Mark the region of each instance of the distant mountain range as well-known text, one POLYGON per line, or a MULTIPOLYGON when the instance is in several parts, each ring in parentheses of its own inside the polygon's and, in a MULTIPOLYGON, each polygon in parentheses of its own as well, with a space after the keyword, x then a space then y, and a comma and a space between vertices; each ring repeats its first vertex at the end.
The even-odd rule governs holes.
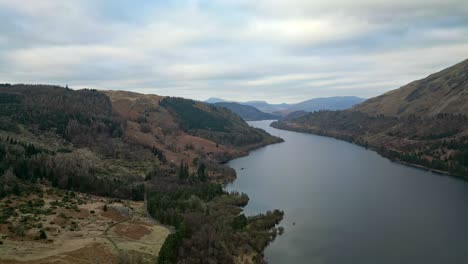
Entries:
POLYGON ((261 111, 267 113, 271 113, 284 110, 294 105, 285 103, 279 104, 270 104, 264 101, 254 101, 240 102, 230 101, 219 98, 217 98, 213 97, 206 100, 204 102, 213 104, 214 103, 237 103, 243 105, 251 106, 256 108, 261 111))
POLYGON ((365 99, 353 96, 341 96, 337 97, 330 97, 310 99, 296 104, 288 104, 284 103, 280 104, 270 104, 264 101, 257 101, 237 102, 229 101, 219 98, 210 98, 204 102, 226 107, 241 117, 245 120, 260 120, 277 119, 285 117, 290 119, 290 115, 296 117, 309 112, 313 112, 323 110, 342 110, 350 108, 357 104, 362 103, 365 99))

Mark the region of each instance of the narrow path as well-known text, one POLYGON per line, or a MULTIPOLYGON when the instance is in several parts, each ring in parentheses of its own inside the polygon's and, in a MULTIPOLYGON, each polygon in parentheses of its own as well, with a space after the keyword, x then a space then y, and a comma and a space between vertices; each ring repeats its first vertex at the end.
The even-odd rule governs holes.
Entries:
POLYGON ((111 228, 132 218, 132 216, 131 215, 126 218, 122 220, 112 224, 107 227, 106 229, 103 233, 104 237, 110 241, 114 246, 117 250, 120 250, 115 242, 109 237, 108 236, 108 232, 110 229, 111 228))

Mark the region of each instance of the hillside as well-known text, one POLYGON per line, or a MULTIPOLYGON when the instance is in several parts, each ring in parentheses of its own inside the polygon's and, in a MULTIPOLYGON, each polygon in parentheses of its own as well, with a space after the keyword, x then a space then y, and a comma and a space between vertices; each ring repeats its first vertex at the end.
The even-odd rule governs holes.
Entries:
POLYGON ((348 110, 340 111, 321 111, 296 118, 273 123, 272 126, 277 128, 305 132, 334 137, 352 142, 375 150, 385 157, 405 163, 455 175, 468 177, 468 111, 468 59, 453 66, 378 97, 370 99, 348 110))
MULTIPOLYGON (((50 86, 9 85, 0 87, 0 112, 2 136, 14 138, 26 144, 33 143, 48 152, 72 157, 76 160, 83 156, 82 151, 86 150, 88 160, 95 160, 90 166, 101 165, 92 169, 92 181, 114 178, 119 181, 132 178, 137 182, 143 180, 145 173, 153 166, 155 154, 161 160, 166 159, 168 163, 177 165, 183 161, 190 162, 197 157, 203 158, 215 167, 219 167, 217 163, 243 154, 250 149, 279 141, 262 130, 252 128, 238 117, 226 109, 207 105, 190 100, 132 93, 119 91, 73 90, 50 86), (118 160, 131 160, 139 163, 137 167, 118 160)), ((116 183, 116 189, 110 188, 116 194, 126 196, 121 188, 130 188, 131 185, 123 185, 116 183)), ((227 179, 229 175, 219 175, 213 172, 213 177, 227 179)), ((110 195, 100 188, 96 194, 110 195)), ((79 188, 85 188, 85 181, 81 179, 79 188)))
MULTIPOLYGON (((248 247, 239 252, 230 223, 243 211, 239 206, 247 204, 248 196, 223 192, 220 184, 235 179, 234 171, 221 163, 233 158, 244 155, 251 149, 282 141, 262 130, 253 128, 227 109, 186 99, 119 91, 76 90, 48 85, 5 85, 0 85, 0 199, 0 228, 3 256, 14 257, 12 261, 45 258, 44 262, 73 257, 94 248, 102 248, 91 253, 114 260, 109 263, 121 263, 118 246, 137 254, 147 262, 154 263, 159 251, 159 258, 182 259, 187 256, 177 254, 186 244, 180 242, 191 239, 206 240, 198 230, 211 233, 212 242, 231 246, 222 250, 226 260, 244 256, 259 257, 267 243, 276 233, 273 228, 283 216, 280 212, 245 220, 246 225, 266 218, 273 222, 266 228, 238 229, 245 242, 257 240, 258 247, 248 247), (100 239, 84 239, 73 247, 73 255, 62 255, 72 249, 54 250, 64 243, 68 245, 73 237, 93 231, 100 239), (102 201, 109 207, 118 201, 118 211, 108 215, 115 222, 131 217, 114 229, 109 225, 102 201), (155 246, 142 250, 137 238, 121 238, 129 232, 146 232, 150 237, 143 237, 141 242, 155 246), (82 211, 86 214, 95 214, 92 221, 68 221, 75 214, 82 211), (37 256, 16 256, 13 251, 18 245, 26 252, 41 251, 37 256), (34 242, 39 233, 49 237, 50 247, 41 247, 42 241, 34 242), (166 227, 154 224, 150 215, 161 223, 174 226, 177 236, 166 227), (186 221, 192 221, 195 216, 198 220, 190 226, 190 234, 182 232, 186 221), (55 213, 61 214, 42 224, 39 219, 55 213), (109 243, 105 237, 107 231, 120 240, 109 243), (206 214, 210 207, 218 212, 219 219, 206 214), (25 201, 25 209, 18 209, 12 201, 25 201), (83 201, 73 201, 74 196, 84 198, 89 204, 83 208, 83 201), (133 206, 144 212, 136 218, 133 206), (37 204, 27 204, 27 200, 39 199, 37 204), (261 240, 253 236, 257 231, 262 234, 261 240), (224 228, 211 229, 217 224, 224 228), (136 205, 127 200, 139 201, 136 205), (169 201, 171 206, 162 206, 169 201), (147 204, 142 202, 148 196, 147 204), (34 241, 29 243, 14 241, 34 241)), ((198 259, 211 259, 204 247, 209 243, 201 243, 198 259)), ((121 256, 128 259, 132 256, 121 256)))
POLYGON ((468 115, 468 59, 441 71, 430 75, 423 79, 412 82, 398 89, 386 93, 380 96, 370 99, 359 105, 353 108, 353 111, 357 111, 373 115, 383 114, 389 116, 406 116, 410 115, 427 116, 434 116, 441 113, 458 114, 468 115))
POLYGON ((350 108, 357 104, 362 103, 365 99, 353 96, 339 96, 335 97, 316 98, 295 104, 286 110, 289 112, 299 111, 312 112, 323 110, 342 110, 350 108))
POLYGON ((220 103, 215 103, 216 106, 224 107, 230 110, 234 113, 240 116, 243 120, 249 121, 266 120, 270 120, 277 119, 280 117, 278 116, 273 114, 265 113, 252 106, 244 105, 238 103, 228 102, 218 102, 220 103))
POLYGON ((304 116, 310 113, 305 111, 300 110, 299 111, 295 111, 287 114, 280 119, 283 120, 290 120, 304 116))
POLYGON ((284 103, 278 104, 271 104, 264 101, 249 101, 247 102, 243 102, 240 104, 251 106, 256 108, 263 112, 268 113, 272 113, 288 109, 291 105, 289 104, 284 103))

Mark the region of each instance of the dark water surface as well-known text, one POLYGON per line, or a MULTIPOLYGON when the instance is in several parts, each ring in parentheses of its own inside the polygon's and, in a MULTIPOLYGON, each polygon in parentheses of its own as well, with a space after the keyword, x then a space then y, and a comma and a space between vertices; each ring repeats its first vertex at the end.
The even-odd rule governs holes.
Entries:
POLYGON ((328 264, 355 263, 361 264, 396 263, 468 263, 468 182, 393 163, 373 152, 346 142, 324 137, 280 130, 269 127, 270 121, 259 121, 250 123, 284 139, 284 143, 268 146, 252 152, 249 156, 233 160, 228 164, 238 172, 238 179, 226 188, 246 192, 251 200, 245 209, 248 215, 278 208, 285 211, 285 217, 281 224, 285 229, 285 233, 277 238, 265 251, 269 263, 324 263, 328 264))

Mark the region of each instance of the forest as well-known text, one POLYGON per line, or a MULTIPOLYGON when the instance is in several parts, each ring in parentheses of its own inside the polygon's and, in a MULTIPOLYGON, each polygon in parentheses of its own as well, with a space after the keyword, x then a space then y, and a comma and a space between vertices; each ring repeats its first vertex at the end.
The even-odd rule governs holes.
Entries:
POLYGON ((162 223, 175 227, 175 232, 167 238, 158 257, 158 263, 235 263, 252 262, 259 263, 263 262, 263 250, 277 235, 283 232, 281 227, 275 228, 282 218, 284 213, 278 210, 259 215, 247 217, 242 213, 242 207, 248 203, 248 196, 244 194, 224 192, 221 185, 201 181, 196 175, 191 175, 192 179, 179 179, 175 184, 174 179, 161 177, 151 179, 153 187, 147 192, 148 206, 150 214, 162 223))

